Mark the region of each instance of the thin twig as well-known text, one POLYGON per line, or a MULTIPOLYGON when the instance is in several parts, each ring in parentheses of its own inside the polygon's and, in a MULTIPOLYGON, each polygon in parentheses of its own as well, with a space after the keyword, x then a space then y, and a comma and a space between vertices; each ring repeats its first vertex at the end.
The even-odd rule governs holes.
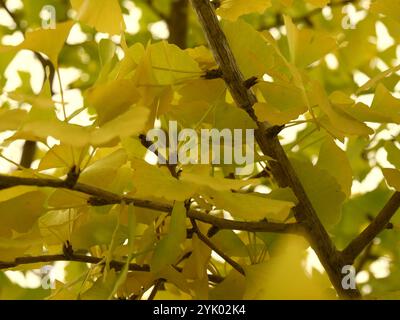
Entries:
POLYGON ((148 298, 149 301, 154 300, 155 297, 159 290, 162 288, 165 281, 164 279, 157 279, 154 284, 154 286, 148 298))
POLYGON ((222 258, 230 265, 236 270, 243 275, 245 275, 245 272, 243 268, 236 262, 227 255, 221 250, 208 238, 200 231, 195 220, 191 219, 192 224, 195 232, 199 239, 222 258))
POLYGON ((376 236, 387 227, 391 219, 400 207, 400 192, 395 192, 377 216, 362 233, 355 238, 341 253, 344 259, 348 264, 352 264, 357 256, 361 254, 361 253, 376 236))

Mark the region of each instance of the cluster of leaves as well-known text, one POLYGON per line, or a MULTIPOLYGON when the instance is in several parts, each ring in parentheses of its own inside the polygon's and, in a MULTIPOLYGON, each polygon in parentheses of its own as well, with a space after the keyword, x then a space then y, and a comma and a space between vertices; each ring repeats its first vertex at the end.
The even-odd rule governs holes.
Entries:
MULTIPOLYGON (((181 165, 174 167, 148 164, 149 152, 140 137, 156 124, 167 131, 169 120, 176 120, 181 128, 255 129, 256 125, 247 113, 235 105, 223 79, 208 77, 210 71, 218 68, 194 13, 188 8, 184 18, 188 20, 186 49, 154 38, 148 26, 171 15, 172 1, 62 0, 22 0, 22 8, 8 11, 15 25, 0 26, 0 87, 6 87, 6 70, 20 50, 28 50, 47 66, 41 92, 33 92, 29 73, 20 72, 21 86, 11 92, 1 91, 0 130, 5 133, 1 144, 4 150, 21 141, 35 141, 37 148, 32 168, 15 167, 9 175, 20 179, 13 185, 5 184, 0 175, 0 267, 23 271, 40 268, 46 263, 23 264, 16 258, 64 254, 66 277, 64 282, 57 281, 55 290, 21 289, 0 273, 0 298, 100 299, 115 298, 142 298, 151 288, 156 298, 200 299, 334 298, 335 294, 325 274, 314 271, 312 277, 305 274, 304 265, 308 243, 298 236, 215 228, 204 222, 189 220, 188 213, 194 207, 208 215, 245 222, 262 221, 290 224, 296 221, 291 210, 298 202, 290 188, 279 188, 261 151, 256 152, 254 172, 247 176, 235 176, 236 165, 181 165), (55 6, 57 14, 56 29, 41 29, 40 13, 44 5, 55 6), (124 20, 133 8, 142 10, 137 33, 127 33, 124 20), (62 90, 62 71, 73 68, 80 76, 62 90), (4 45, 4 38, 23 32, 24 40, 17 46, 4 45), (65 91, 78 91, 84 102, 69 99, 65 91), (78 260, 87 256, 100 258, 98 262, 88 265, 78 260), (76 44, 72 38, 77 29, 86 39, 76 44), (47 179, 66 182, 55 187, 47 179), (219 251, 222 258, 215 256, 211 251, 219 251)), ((340 250, 359 234, 384 205, 391 193, 389 186, 400 191, 400 153, 397 126, 400 122, 400 100, 393 94, 399 81, 398 48, 400 24, 400 2, 396 0, 352 1, 351 5, 361 17, 354 28, 342 29, 349 1, 310 0, 222 0, 214 2, 225 34, 244 78, 257 77, 258 81, 252 88, 259 101, 253 106, 257 119, 283 127, 282 137, 294 126, 296 136, 284 146, 294 168, 322 222, 340 250), (386 150, 388 162, 382 170, 387 180, 368 193, 352 193, 352 186, 383 166, 376 156, 386 150), (377 44, 376 24, 385 26, 394 42, 382 51, 377 44), (371 79, 360 86, 355 75, 361 73, 371 79), (370 105, 364 102, 373 97, 370 105)), ((400 261, 398 224, 400 217, 394 217, 394 230, 384 231, 363 256, 357 270, 370 274, 364 292, 372 297, 395 297, 399 290, 400 261), (390 261, 389 274, 383 280, 368 271, 371 263, 384 257, 390 261)), ((173 21, 167 20, 172 34, 173 21)))

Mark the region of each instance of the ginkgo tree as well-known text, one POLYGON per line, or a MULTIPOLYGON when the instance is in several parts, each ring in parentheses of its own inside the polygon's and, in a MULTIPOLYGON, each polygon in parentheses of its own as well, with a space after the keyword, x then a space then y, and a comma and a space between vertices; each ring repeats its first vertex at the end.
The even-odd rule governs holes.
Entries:
MULTIPOLYGON (((1 156, 4 169, 0 176, 0 299, 397 299, 400 295, 399 215, 395 215, 400 205, 400 109, 399 80, 400 0, 76 0, 23 0, 16 6, 13 0, 0 0, 1 13, 8 16, 9 22, 0 23, 0 102, 1 156), (202 129, 255 130, 254 168, 244 176, 236 173, 240 163, 160 163, 161 153, 153 150, 145 134, 156 127, 168 133, 170 121, 200 134, 202 129), (21 52, 31 55, 44 71, 40 75, 11 67, 21 52), (13 271, 26 273, 34 270, 42 280, 37 289, 23 287, 13 282, 13 271), (42 271, 62 260, 64 279, 44 279, 42 271), (56 12, 55 28, 43 23, 45 6, 56 12), (19 163, 7 156, 16 145, 23 145, 19 163), (323 268, 308 267, 314 253, 323 268), (66 84, 65 76, 70 69, 78 75, 66 84), (19 85, 9 85, 15 75, 19 77, 19 85), (135 14, 139 16, 136 28, 131 27, 135 14)), ((234 151, 221 145, 221 154, 234 151)))

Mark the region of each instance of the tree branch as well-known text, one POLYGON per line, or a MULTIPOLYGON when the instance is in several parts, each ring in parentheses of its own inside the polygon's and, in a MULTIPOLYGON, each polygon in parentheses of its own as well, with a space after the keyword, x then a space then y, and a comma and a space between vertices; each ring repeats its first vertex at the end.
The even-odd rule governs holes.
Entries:
POLYGON ((377 216, 363 232, 358 236, 343 250, 341 254, 343 258, 348 264, 352 264, 357 256, 362 253, 362 252, 377 235, 386 228, 389 223, 391 219, 400 207, 400 192, 395 192, 384 207, 377 216))
MULTIPOLYGON (((43 255, 39 256, 33 256, 19 257, 12 261, 8 262, 0 261, 0 270, 3 270, 15 268, 19 266, 31 264, 42 263, 49 263, 61 261, 76 262, 95 264, 105 263, 103 258, 90 256, 79 254, 72 253, 72 254, 43 255)), ((135 271, 150 272, 150 266, 146 264, 141 265, 134 263, 129 263, 129 271, 135 271)), ((125 266, 127 262, 112 260, 109 266, 117 271, 121 271, 125 266)), ((210 282, 215 283, 220 283, 225 279, 222 277, 217 275, 209 274, 208 277, 210 282)), ((174 267, 178 272, 182 272, 182 268, 174 267)))
MULTIPOLYGON (((59 261, 70 261, 86 263, 93 264, 97 264, 101 263, 104 259, 103 258, 90 256, 79 254, 72 253, 68 255, 64 254, 50 255, 35 256, 19 257, 13 261, 9 262, 0 261, 0 270, 14 268, 23 265, 39 263, 47 263, 59 261)), ((133 263, 129 263, 129 271, 150 271, 150 267, 147 265, 140 265, 133 263)), ((126 264, 126 262, 112 260, 110 263, 110 267, 118 271, 120 271, 126 264)))
POLYGON ((170 15, 169 19, 167 21, 168 27, 170 34, 168 42, 176 45, 182 49, 186 49, 188 26, 188 8, 189 0, 173 0, 171 4, 170 15))
MULTIPOLYGON (((68 180, 53 179, 45 178, 28 178, 3 175, 0 174, 0 190, 22 185, 29 186, 61 188, 80 192, 93 197, 88 199, 88 204, 94 206, 99 206, 117 204, 133 204, 138 207, 147 208, 163 212, 172 212, 173 205, 159 202, 123 196, 92 186, 80 183, 71 184, 68 180)), ((224 219, 213 216, 204 210, 190 209, 188 212, 188 217, 213 225, 221 229, 226 229, 247 231, 256 232, 267 232, 282 233, 303 234, 303 226, 299 223, 274 223, 265 221, 253 222, 237 221, 224 219)))
POLYGON ((299 204, 295 211, 296 218, 304 223, 310 243, 318 256, 339 296, 343 298, 360 298, 360 294, 358 290, 345 290, 342 286, 342 268, 345 264, 321 222, 293 168, 276 135, 267 134, 271 131, 272 126, 268 123, 259 123, 252 107, 256 101, 255 95, 243 85, 245 80, 238 67, 236 61, 226 38, 220 26, 212 5, 210 1, 206 0, 191 0, 193 7, 197 14, 215 58, 223 74, 224 79, 236 104, 247 112, 252 119, 257 123, 256 139, 263 153, 275 160, 269 162, 275 178, 281 187, 290 187, 298 199, 299 204))
POLYGON ((161 19, 167 21, 168 21, 169 17, 167 16, 157 8, 154 4, 153 0, 146 0, 146 3, 149 8, 161 19))

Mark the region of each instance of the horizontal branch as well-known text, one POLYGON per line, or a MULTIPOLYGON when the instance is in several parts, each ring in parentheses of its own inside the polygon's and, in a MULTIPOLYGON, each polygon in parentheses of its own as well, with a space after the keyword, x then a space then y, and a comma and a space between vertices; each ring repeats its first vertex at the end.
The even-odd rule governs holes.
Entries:
POLYGON ((352 264, 357 256, 362 253, 362 252, 376 236, 386 228, 390 222, 390 221, 399 208, 400 206, 400 192, 395 192, 377 216, 362 233, 355 238, 341 253, 344 259, 348 264, 352 264))
MULTIPOLYGON (((173 205, 144 199, 139 199, 131 197, 123 196, 95 187, 80 183, 72 184, 67 181, 58 179, 38 178, 29 178, 4 175, 0 175, 0 190, 17 186, 29 186, 46 187, 67 189, 83 193, 92 197, 88 199, 88 204, 94 206, 100 206, 116 204, 133 204, 138 207, 146 208, 164 212, 172 212, 173 205)), ((237 221, 220 218, 211 215, 204 211, 192 209, 188 211, 188 217, 210 224, 220 229, 227 229, 245 231, 302 234, 303 229, 301 223, 293 223, 289 224, 283 223, 274 223, 265 221, 253 222, 237 221)))
MULTIPOLYGON (((19 257, 13 261, 9 262, 0 261, 0 270, 3 270, 15 268, 19 266, 40 263, 51 263, 60 261, 88 263, 91 264, 105 264, 104 258, 90 256, 79 254, 72 253, 68 255, 64 254, 50 255, 33 256, 19 257)), ((146 264, 142 265, 131 263, 129 265, 129 271, 135 271, 150 272, 150 266, 146 264)), ((126 263, 121 261, 112 260, 109 264, 111 268, 117 271, 121 271, 125 267, 126 263)), ((208 274, 209 282, 218 283, 222 282, 224 278, 220 276, 212 274, 208 274)), ((179 267, 175 267, 176 270, 180 272, 183 270, 179 267)))
MULTIPOLYGON (((70 261, 86 263, 93 264, 100 264, 105 260, 102 258, 96 257, 79 254, 73 254, 69 255, 61 254, 55 255, 29 256, 23 257, 19 257, 14 260, 15 261, 7 262, 0 261, 0 270, 14 268, 23 265, 39 263, 49 263, 59 261, 70 261)), ((150 271, 150 267, 147 265, 141 265, 130 263, 129 266, 129 271, 150 271)), ((126 264, 125 262, 112 260, 110 263, 110 267, 118 271, 120 271, 126 264)))

